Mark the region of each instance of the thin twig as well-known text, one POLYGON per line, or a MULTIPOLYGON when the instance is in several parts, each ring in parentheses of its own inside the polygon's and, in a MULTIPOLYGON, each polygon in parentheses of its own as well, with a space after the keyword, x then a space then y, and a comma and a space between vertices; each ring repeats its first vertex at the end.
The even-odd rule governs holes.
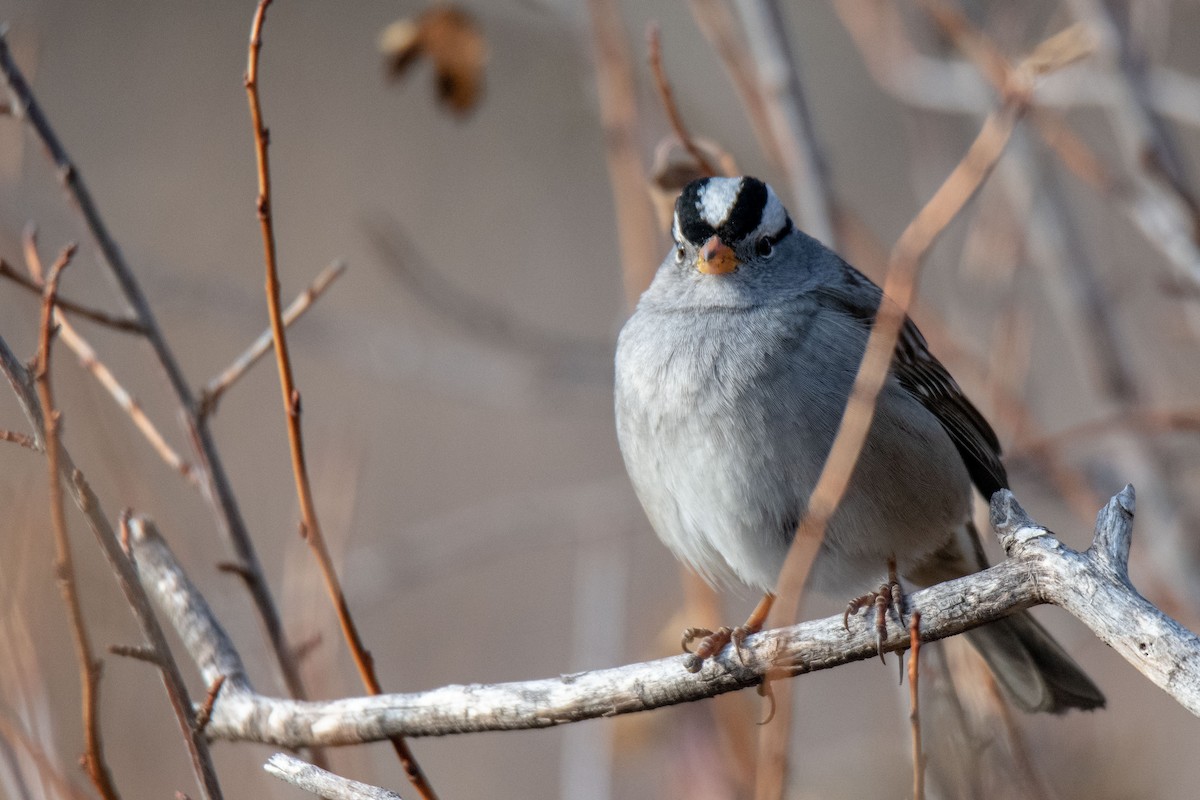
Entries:
POLYGON ((214 512, 220 529, 235 552, 257 611, 262 621, 288 691, 294 697, 302 699, 306 694, 297 666, 293 660, 280 617, 255 548, 250 537, 206 420, 199 416, 197 405, 179 364, 168 344, 136 277, 106 226, 80 174, 46 118, 24 76, 13 59, 4 32, 0 29, 0 70, 14 101, 13 112, 29 124, 43 146, 69 197, 82 216, 85 226, 97 245, 104 263, 115 279, 123 296, 132 309, 179 403, 190 440, 195 444, 200 462, 202 491, 214 512))
POLYGON ((55 405, 50 375, 50 363, 54 310, 60 276, 72 258, 76 248, 73 244, 66 247, 51 268, 46 279, 39 331, 35 383, 45 425, 45 442, 50 490, 50 509, 56 552, 55 573, 70 622, 80 673, 84 735, 86 749, 82 759, 83 766, 97 792, 107 800, 116 800, 119 796, 105 757, 99 717, 99 685, 102 663, 95 657, 78 593, 60 480, 60 440, 61 416, 55 405))
POLYGON ((209 723, 217 699, 227 679, 226 675, 220 675, 212 682, 208 689, 204 700, 196 714, 195 727, 196 732, 202 734, 209 723))
POLYGON ((695 22, 722 62, 732 82, 754 131, 760 147, 767 159, 778 168, 782 168, 784 159, 775 136, 758 83, 753 57, 726 0, 690 0, 689 4, 695 22))
MULTIPOLYGON (((158 654, 156 661, 170 701, 188 746, 192 764, 204 798, 220 800, 221 794, 206 740, 192 731, 192 709, 179 668, 172 656, 147 594, 96 496, 74 463, 68 451, 60 443, 56 448, 59 480, 66 481, 72 497, 104 553, 138 622, 143 634, 158 654)), ((0 370, 9 382, 36 437, 49 452, 46 419, 33 377, 4 341, 0 337, 0 370)))
POLYGON ((38 776, 47 784, 53 787, 56 797, 67 798, 74 800, 90 800, 94 796, 82 790, 71 781, 32 736, 8 715, 7 711, 0 709, 0 739, 10 743, 18 743, 28 755, 36 768, 38 776))
MULTIPOLYGON (((54 310, 54 320, 59 336, 76 355, 83 367, 93 375, 126 414, 168 466, 196 485, 195 469, 188 463, 170 446, 157 428, 145 413, 140 404, 124 387, 101 360, 86 338, 79 334, 56 306, 54 310)), ((31 276, 31 285, 43 287, 45 278, 34 230, 29 229, 24 238, 24 248, 26 264, 31 276)))
POLYGON ((682 145, 696 162, 705 177, 710 177, 719 174, 717 170, 698 146, 687 129, 674 99, 673 92, 665 72, 662 57, 662 40, 660 27, 655 21, 647 24, 646 33, 648 52, 648 60, 660 99, 666 113, 672 129, 682 145))
POLYGON ((194 466, 182 458, 168 442, 147 415, 137 399, 127 391, 111 371, 99 358, 91 344, 59 312, 56 316, 60 338, 76 355, 80 363, 107 391, 120 408, 125 412, 150 445, 168 466, 194 484, 198 483, 194 466))
MULTIPOLYGON (((260 0, 253 18, 249 43, 247 68, 244 80, 253 128, 258 180, 257 212, 263 241, 267 303, 279 375, 295 484, 301 510, 303 534, 315 556, 345 639, 353 657, 364 685, 372 695, 382 694, 382 688, 375 671, 373 659, 367 650, 352 616, 327 544, 320 527, 306 462, 302 435, 300 394, 295 384, 283 317, 271 203, 271 181, 268 149, 269 135, 264 123, 258 88, 258 73, 264 20, 271 0, 260 0)), ((435 800, 436 794, 404 739, 398 736, 391 741, 406 774, 419 794, 427 800, 435 800)))
MULTIPOLYGON (((921 262, 931 245, 975 193, 998 161, 1025 106, 1011 101, 989 117, 965 156, 905 230, 893 249, 883 290, 885 297, 878 310, 838 432, 810 498, 808 508, 793 541, 778 582, 780 624, 790 624, 797 616, 799 597, 831 517, 842 500, 873 419, 876 401, 883 385, 907 310, 911 303, 921 262)), ((778 797, 784 785, 786 770, 786 743, 790 737, 790 705, 786 682, 779 698, 778 720, 763 731, 764 745, 760 757, 760 779, 765 787, 759 797, 778 797)))
MULTIPOLYGON (((200 392, 200 414, 205 417, 215 412, 217 404, 223 394, 271 349, 273 341, 272 332, 269 327, 241 354, 223 371, 207 383, 200 392)), ((318 274, 304 292, 297 296, 283 313, 283 320, 285 327, 289 326, 305 313, 335 280, 345 273, 346 265, 340 261, 329 265, 318 274)))
POLYGON ((912 743, 913 793, 914 800, 924 800, 924 776, 925 770, 924 757, 922 753, 918 682, 919 676, 920 624, 921 613, 914 610, 910 617, 909 631, 910 637, 910 649, 908 670, 910 705, 910 719, 912 743))
MULTIPOLYGON (((144 327, 135 319, 115 315, 59 297, 56 302, 57 309, 71 313, 118 331, 139 334, 144 334, 144 327)), ((44 290, 41 284, 22 275, 0 257, 0 276, 7 278, 17 285, 36 295, 41 296, 44 290)))
POLYGON ((5 429, 0 429, 0 441, 8 441, 35 452, 41 452, 40 448, 34 439, 28 435, 18 432, 5 429))

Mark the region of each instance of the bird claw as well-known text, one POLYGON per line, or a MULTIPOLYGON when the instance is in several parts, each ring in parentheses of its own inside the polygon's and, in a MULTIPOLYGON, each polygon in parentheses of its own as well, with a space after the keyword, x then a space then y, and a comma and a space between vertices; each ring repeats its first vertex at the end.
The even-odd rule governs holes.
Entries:
POLYGON ((684 631, 681 643, 684 652, 691 656, 685 664, 690 672, 698 672, 703 663, 716 655, 728 644, 732 643, 741 665, 746 666, 743 648, 743 644, 746 638, 759 630, 744 625, 733 628, 724 626, 714 631, 704 628, 689 628, 684 631), (691 643, 700 640, 695 650, 690 649, 691 643))
POLYGON ((889 579, 880 586, 878 590, 856 597, 849 602, 843 616, 844 627, 849 632, 849 619, 851 615, 856 615, 860 610, 874 606, 876 613, 874 632, 877 650, 881 660, 886 663, 884 656, 884 645, 887 635, 887 617, 889 609, 894 611, 897 621, 903 624, 903 614, 904 594, 896 576, 894 564, 889 564, 889 579))

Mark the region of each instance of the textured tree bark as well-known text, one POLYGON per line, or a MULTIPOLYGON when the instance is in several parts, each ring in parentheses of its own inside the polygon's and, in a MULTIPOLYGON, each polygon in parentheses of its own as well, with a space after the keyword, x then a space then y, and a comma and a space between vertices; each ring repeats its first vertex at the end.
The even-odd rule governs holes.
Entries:
MULTIPOLYGON (((381 740, 393 736, 435 736, 485 731, 540 728, 688 702, 758 685, 770 669, 796 675, 877 656, 873 619, 855 617, 846 631, 840 615, 758 634, 745 640, 742 660, 728 647, 694 675, 685 669, 683 656, 538 680, 486 685, 453 685, 422 692, 311 702, 267 697, 254 692, 232 643, 151 525, 132 525, 131 547, 144 585, 179 632, 207 685, 222 675, 227 677, 205 732, 212 738, 264 742, 286 747, 342 745, 381 740)), ((1200 717, 1200 639, 1141 597, 1128 580, 1127 563, 1133 524, 1134 491, 1128 486, 1099 513, 1093 545, 1083 554, 1070 549, 1029 518, 1008 490, 992 498, 991 520, 1009 559, 985 571, 919 591, 906 597, 906 612, 920 611, 920 640, 926 642, 948 637, 1034 605, 1052 603, 1068 611, 1187 709, 1200 717)), ((909 630, 893 620, 882 648, 888 652, 909 648, 909 630)))

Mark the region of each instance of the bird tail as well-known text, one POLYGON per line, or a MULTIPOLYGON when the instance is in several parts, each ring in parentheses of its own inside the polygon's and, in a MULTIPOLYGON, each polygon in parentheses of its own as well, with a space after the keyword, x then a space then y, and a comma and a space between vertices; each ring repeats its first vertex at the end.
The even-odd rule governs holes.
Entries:
POLYGON ((996 679, 1016 706, 1026 712, 1062 713, 1070 709, 1091 710, 1105 706, 1105 697, 1077 663, 1028 612, 1020 612, 969 631, 965 635, 987 663, 996 679))

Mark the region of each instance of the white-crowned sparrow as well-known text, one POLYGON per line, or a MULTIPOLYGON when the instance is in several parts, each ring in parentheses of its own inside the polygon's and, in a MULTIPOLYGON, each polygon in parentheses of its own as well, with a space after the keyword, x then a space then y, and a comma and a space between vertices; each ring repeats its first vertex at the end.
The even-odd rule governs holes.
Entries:
MULTIPOLYGON (((882 295, 881 289, 816 240, 796 229, 772 188, 753 178, 705 178, 688 184, 677 201, 673 227, 674 246, 620 334, 616 357, 615 411, 619 442, 632 483, 656 533, 677 556, 715 584, 739 583, 770 593, 833 441, 882 295)), ((986 567, 971 521, 972 482, 986 498, 1008 484, 996 435, 927 346, 916 326, 906 319, 867 440, 843 501, 830 521, 812 574, 814 587, 826 592, 855 593, 878 585, 891 558, 905 582, 924 587, 986 567)), ((1103 707, 1104 697, 1078 666, 1026 611, 967 633, 1015 704, 1026 711, 1056 711, 1103 707)))

